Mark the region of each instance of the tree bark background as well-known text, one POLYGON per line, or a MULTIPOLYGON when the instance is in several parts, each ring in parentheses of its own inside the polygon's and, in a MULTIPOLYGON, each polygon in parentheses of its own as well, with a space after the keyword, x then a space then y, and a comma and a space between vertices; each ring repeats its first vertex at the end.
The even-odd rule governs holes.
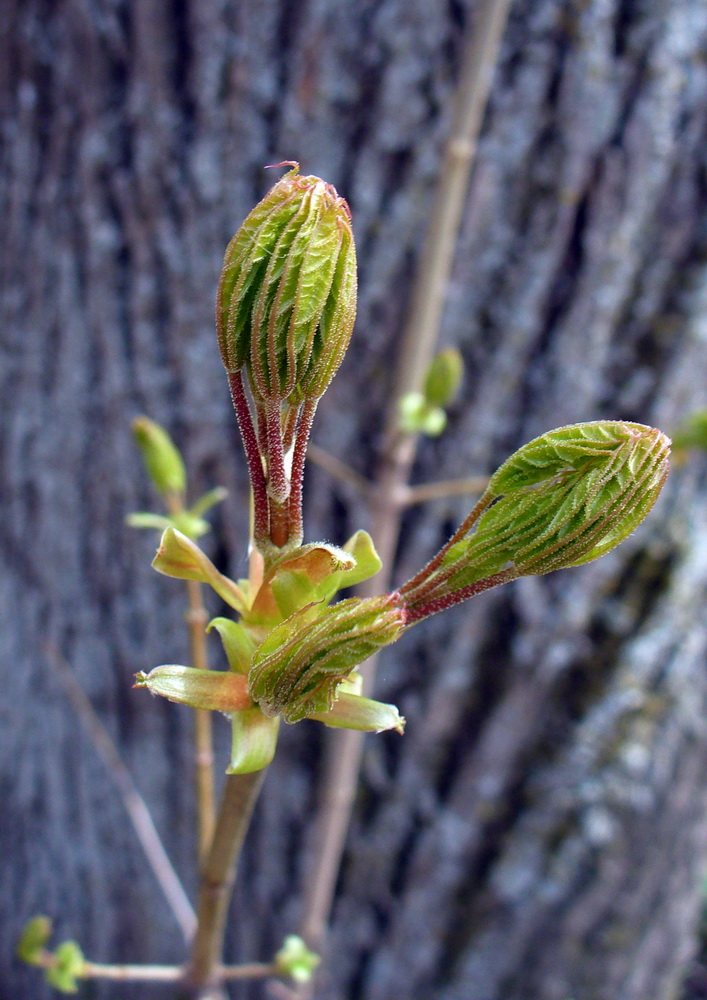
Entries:
MULTIPOLYGON (((186 453, 194 496, 219 483, 231 493, 216 515, 209 551, 223 569, 242 576, 246 561, 247 477, 213 333, 213 300, 224 247, 248 210, 275 178, 261 167, 289 158, 332 181, 351 204, 360 259, 360 307, 353 347, 318 416, 313 440, 368 474, 373 467, 394 357, 445 135, 464 27, 474 18, 475 3, 416 0, 1 0, 2 357, 0 574, 1 996, 39 999, 52 993, 12 958, 15 938, 30 915, 44 911, 96 961, 181 962, 181 938, 129 828, 120 798, 47 665, 44 644, 59 646, 122 750, 180 872, 194 889, 189 713, 130 688, 134 671, 187 658, 182 587, 149 570, 156 538, 124 527, 125 514, 152 504, 128 423, 140 411, 164 423, 186 453)), ((682 987, 698 940, 707 831, 706 647, 707 529, 704 458, 695 456, 675 472, 650 521, 615 553, 593 565, 496 590, 417 629, 385 655, 377 691, 408 717, 407 735, 371 737, 335 908, 330 957, 320 997, 356 1000, 661 1000, 698 995, 682 987)), ((459 345, 468 363, 464 389, 444 436, 421 447, 416 481, 491 472, 516 446, 552 426, 613 416, 672 428, 707 398, 707 62, 707 8, 698 0, 516 0, 512 7, 473 175, 445 315, 443 343, 459 345)), ((231 920, 228 959, 266 959, 297 923, 324 733, 307 723, 286 730, 255 817, 231 920)), ((342 541, 366 520, 362 505, 310 464, 306 489, 307 537, 342 541)), ((457 525, 469 503, 455 498, 410 511, 405 523, 398 578, 415 571, 457 525)), ((163 997, 169 988, 89 983, 82 997, 163 997)), ((233 995, 262 998, 268 988, 254 983, 233 995)), ((222 762, 229 733, 216 719, 222 762)))

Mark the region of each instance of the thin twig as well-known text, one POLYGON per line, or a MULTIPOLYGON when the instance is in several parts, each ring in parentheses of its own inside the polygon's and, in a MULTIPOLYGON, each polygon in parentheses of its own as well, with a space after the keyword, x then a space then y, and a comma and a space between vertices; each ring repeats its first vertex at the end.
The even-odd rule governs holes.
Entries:
MULTIPOLYGON (((399 534, 402 508, 401 495, 408 482, 416 450, 416 437, 400 434, 398 423, 399 399, 407 393, 419 390, 437 344, 442 307, 477 142, 511 0, 483 0, 467 38, 451 136, 447 144, 423 253, 419 261, 394 390, 390 398, 383 451, 371 498, 373 506, 373 536, 384 566, 391 567, 399 534)), ((363 746, 363 734, 352 731, 330 734, 324 792, 314 835, 313 862, 305 891, 302 935, 315 950, 321 948, 337 880, 353 802, 363 746)), ((370 689, 375 673, 375 658, 362 667, 365 689, 370 689)), ((379 592, 384 583, 379 578, 361 589, 363 594, 379 592)))
POLYGON ((95 749, 103 761, 117 787, 128 815, 151 868, 178 923, 185 940, 189 942, 193 936, 196 926, 196 916, 177 874, 166 852, 146 805, 108 732, 95 711, 90 701, 75 677, 67 661, 53 644, 47 643, 44 648, 47 661, 54 671, 77 715, 85 727, 95 749))
POLYGON ((425 484, 421 484, 407 487, 403 493, 403 503, 407 507, 432 500, 472 494, 482 493, 488 484, 488 477, 476 476, 454 480, 448 480, 425 484))
MULTIPOLYGON (((205 709, 195 708, 194 714, 195 782, 196 786, 199 862, 203 863, 213 838, 215 819, 214 762, 212 726, 212 713, 205 709)), ((208 656, 205 631, 208 618, 202 596, 202 588, 198 581, 186 581, 189 605, 187 620, 190 642, 192 666, 197 669, 209 669, 208 656)))
MULTIPOLYGON (((214 764, 212 722, 211 712, 196 707, 193 711, 194 727, 194 753, 197 820, 197 842, 199 863, 203 862, 212 841, 215 821, 214 764)), ((208 617, 203 600, 201 583, 187 579, 186 584, 188 607, 186 617, 192 668, 209 670, 208 653, 205 631, 208 617)), ((178 494, 168 494, 165 498, 168 511, 173 517, 184 511, 184 497, 178 494)))
POLYGON ((113 980, 154 982, 155 981, 171 982, 180 980, 183 973, 182 968, 178 966, 142 965, 121 965, 85 962, 81 974, 81 978, 97 978, 113 980))
POLYGON ((371 487, 369 481, 348 465, 313 443, 309 443, 307 455, 313 462, 334 478, 348 486, 352 487, 358 494, 365 495, 371 487))
POLYGON ((249 774, 236 774, 227 777, 211 849, 202 871, 198 905, 198 924, 186 979, 189 988, 195 996, 211 984, 218 983, 227 913, 241 851, 252 813, 265 774, 263 770, 249 774))
MULTIPOLYGON (((172 982, 181 980, 185 971, 181 966, 167 965, 109 964, 84 961, 77 978, 84 979, 106 979, 115 981, 172 982)), ((218 967, 217 973, 219 980, 228 981, 268 978, 279 974, 278 966, 273 963, 245 963, 240 965, 218 967)), ((36 964, 44 968, 54 968, 57 964, 57 959, 54 953, 45 951, 36 958, 36 964)))

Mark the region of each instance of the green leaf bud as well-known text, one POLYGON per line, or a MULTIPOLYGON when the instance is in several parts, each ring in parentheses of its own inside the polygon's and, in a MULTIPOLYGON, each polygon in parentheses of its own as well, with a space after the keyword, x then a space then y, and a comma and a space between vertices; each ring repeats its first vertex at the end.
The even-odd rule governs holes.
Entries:
POLYGON ((217 334, 223 362, 229 374, 246 367, 254 396, 261 402, 286 402, 293 404, 320 397, 337 371, 350 340, 356 310, 356 262, 349 208, 332 186, 315 176, 301 176, 297 163, 250 213, 227 248, 217 296, 217 334))
POLYGON ((458 394, 464 374, 464 363, 460 352, 454 348, 447 348, 438 353, 433 360, 428 370, 424 384, 424 396, 428 404, 432 407, 446 407, 452 403, 458 394))
POLYGON ((399 401, 399 425, 402 432, 408 434, 423 434, 430 437, 436 437, 440 435, 446 426, 447 418, 444 410, 439 407, 430 405, 423 394, 418 392, 411 392, 402 396, 399 401))
POLYGON ((83 977, 85 966, 85 959, 79 945, 73 941, 65 941, 59 945, 54 953, 54 963, 46 967, 45 975, 48 983, 61 992, 68 994, 76 993, 78 989, 76 980, 83 977))
POLYGON ((294 723, 313 713, 328 712, 334 704, 338 687, 357 665, 381 648, 395 641, 401 635, 405 625, 406 616, 396 593, 367 599, 351 598, 330 607, 310 606, 303 609, 272 630, 255 653, 248 679, 251 696, 268 716, 282 715, 287 722, 294 723))
POLYGON ((288 935, 284 940, 282 948, 275 954, 274 963, 279 975, 292 978, 296 983, 304 984, 310 981, 314 972, 321 962, 321 958, 315 953, 309 950, 303 939, 295 935, 288 935))
POLYGON ((252 707, 252 700, 248 694, 246 677, 242 674, 233 672, 205 670, 176 665, 163 665, 154 669, 149 673, 140 672, 135 675, 136 680, 135 687, 146 687, 152 693, 166 698, 171 701, 197 708, 228 713, 252 707))
POLYGON ((47 916, 38 915, 28 921, 24 928, 16 947, 17 956, 26 963, 33 965, 41 964, 41 953, 46 947, 52 932, 52 922, 47 916))
POLYGON ((492 586, 523 575, 537 575, 590 562, 611 550, 635 530, 653 506, 667 477, 670 440, 658 430, 638 424, 613 421, 600 421, 561 427, 528 443, 507 460, 491 478, 485 493, 457 533, 425 569, 400 589, 413 622, 492 586))
POLYGON ((152 482, 160 494, 182 494, 186 488, 186 471, 181 455, 168 434, 160 425, 144 416, 138 416, 132 423, 133 436, 141 451, 146 468, 152 482))

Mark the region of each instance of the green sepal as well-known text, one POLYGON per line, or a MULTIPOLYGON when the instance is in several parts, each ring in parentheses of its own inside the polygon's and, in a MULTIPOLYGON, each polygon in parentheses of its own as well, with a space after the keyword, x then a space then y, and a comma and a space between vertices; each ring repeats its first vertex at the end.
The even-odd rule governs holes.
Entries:
POLYGON ((197 545, 184 534, 169 526, 164 532, 159 547, 152 564, 153 568, 167 576, 179 579, 188 579, 209 584, 223 600, 242 615, 247 611, 246 597, 236 583, 219 572, 214 565, 197 545))
POLYGON ((75 942, 70 940, 62 943, 57 947, 54 953, 55 961, 53 965, 46 967, 45 974, 47 982, 56 989, 63 993, 69 994, 76 993, 78 989, 76 979, 82 978, 85 965, 85 959, 79 945, 75 942))
POLYGON ((197 708, 228 713, 252 707, 252 700, 249 696, 246 678, 241 674, 230 671, 217 671, 192 668, 179 665, 161 665, 148 673, 140 672, 135 675, 136 680, 135 687, 146 687, 152 693, 166 698, 171 701, 197 708))
POLYGON ((23 930, 16 947, 16 951, 18 958, 28 964, 35 965, 41 964, 40 954, 46 947, 52 932, 52 921, 46 915, 38 915, 29 920, 23 930))
POLYGON ((251 662, 252 656, 256 648, 256 644, 242 624, 222 617, 218 617, 212 620, 205 631, 210 632, 213 628, 218 632, 231 670, 237 673, 247 675, 251 662))
POLYGON ((302 938, 296 935, 288 935, 284 940, 283 945, 273 959, 279 975, 289 977, 299 984, 305 984, 310 981, 314 972, 321 962, 320 956, 310 950, 302 938))
POLYGON ((393 729, 402 735, 405 724, 405 718, 401 716, 396 706, 369 699, 356 694, 344 692, 339 689, 331 709, 326 712, 308 714, 307 719, 321 722, 332 728, 343 728, 367 732, 380 732, 393 729))
POLYGON ((234 712, 232 716, 232 746, 230 763, 226 774, 245 774, 260 770, 268 766, 272 760, 276 749, 280 719, 265 716, 257 706, 246 710, 234 712))
POLYGON ((135 439, 141 451, 148 474, 158 492, 162 494, 183 494, 186 489, 187 479, 184 463, 180 454, 167 432, 157 423, 144 416, 139 416, 133 421, 132 428, 135 439))

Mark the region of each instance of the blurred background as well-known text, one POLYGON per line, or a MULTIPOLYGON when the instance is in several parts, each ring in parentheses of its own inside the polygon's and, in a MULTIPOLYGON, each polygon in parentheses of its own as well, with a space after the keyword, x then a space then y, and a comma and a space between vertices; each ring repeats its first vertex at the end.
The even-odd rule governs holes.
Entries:
MULTIPOLYGON (((481 0, 2 0, 0 7, 2 350, 0 577, 0 818, 1 997, 42 1000, 53 993, 13 958, 15 938, 30 915, 45 913, 95 961, 181 962, 181 935, 133 836, 119 792, 59 684, 46 650, 60 650, 117 744, 191 893, 194 889, 192 758, 189 711, 131 689, 134 672, 187 659, 183 587, 149 569, 157 536, 125 527, 127 513, 156 505, 129 431, 131 418, 143 412, 165 425, 186 455, 193 497, 218 484, 229 489, 204 546, 222 571, 246 573, 247 476, 213 330, 214 292, 226 243, 251 207, 280 174, 262 168, 287 158, 332 182, 351 205, 360 263, 360 306, 352 347, 316 418, 313 441, 366 476, 374 475, 396 356, 437 179, 464 45, 481 0)), ((707 515, 704 454, 694 450, 676 469, 649 521, 616 552, 586 567, 512 584, 427 622, 383 655, 376 696, 399 704, 408 732, 367 738, 361 782, 334 905, 328 967, 316 995, 327 1000, 694 1000, 707 994, 699 953, 707 831, 706 647, 707 515)), ((558 424, 606 417, 655 424, 670 434, 707 401, 707 9, 702 0, 513 0, 500 48, 445 303, 441 344, 462 351, 467 375, 442 437, 421 443, 413 482, 488 474, 518 445, 558 424)), ((233 907, 227 958, 266 960, 300 921, 325 744, 324 728, 308 722, 286 729, 258 806, 233 907)), ((350 489, 310 462, 305 487, 306 538, 341 543, 358 527, 371 527, 370 512, 350 489)), ((472 500, 456 496, 412 508, 405 517, 394 578, 401 582, 427 559, 467 513, 472 500)), ((169 996, 169 987, 86 983, 80 996, 106 999, 169 996)), ((229 731, 219 716, 217 771, 226 767, 229 731)), ((253 999, 273 995, 257 982, 232 994, 253 999)))

